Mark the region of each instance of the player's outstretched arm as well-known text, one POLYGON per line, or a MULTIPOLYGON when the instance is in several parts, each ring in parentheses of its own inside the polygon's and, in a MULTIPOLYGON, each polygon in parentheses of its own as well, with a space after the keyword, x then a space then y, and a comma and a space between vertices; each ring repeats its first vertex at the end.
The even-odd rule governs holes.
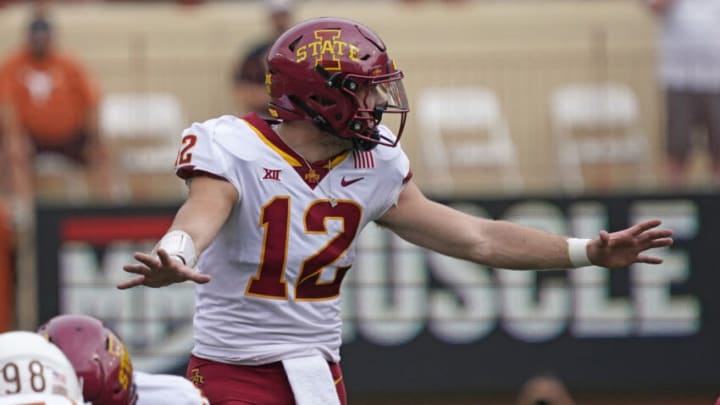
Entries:
POLYGON ((397 205, 389 210, 378 222, 411 243, 451 256, 499 268, 529 270, 574 268, 591 264, 612 268, 624 267, 637 262, 656 264, 661 262, 661 258, 647 254, 648 249, 669 246, 673 243, 671 230, 659 229, 660 220, 646 221, 616 232, 601 231, 595 239, 589 240, 570 239, 565 236, 505 221, 485 219, 469 215, 426 198, 411 181, 401 193, 397 205))
POLYGON ((123 271, 137 275, 118 284, 116 288, 125 289, 141 285, 152 287, 161 287, 184 281, 192 281, 198 283, 206 283, 210 281, 210 276, 195 271, 194 267, 201 252, 207 247, 226 221, 241 196, 234 186, 225 180, 213 177, 199 176, 191 179, 189 196, 177 213, 169 230, 151 254, 140 252, 135 252, 134 257, 137 262, 123 266, 123 271))
POLYGON ((645 252, 650 249, 669 246, 673 243, 671 230, 656 228, 662 224, 657 218, 639 223, 623 230, 610 233, 604 230, 600 232, 598 236, 587 244, 587 255, 592 264, 609 268, 624 267, 634 263, 661 264, 663 259, 650 255, 645 252))

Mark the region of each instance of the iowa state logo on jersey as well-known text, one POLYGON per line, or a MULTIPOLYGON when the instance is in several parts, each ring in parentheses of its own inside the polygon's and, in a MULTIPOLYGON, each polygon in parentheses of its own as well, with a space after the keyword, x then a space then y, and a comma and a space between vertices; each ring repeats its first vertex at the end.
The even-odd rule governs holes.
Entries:
POLYGON ((340 40, 342 29, 322 29, 314 31, 314 41, 304 45, 299 46, 296 50, 296 63, 300 63, 311 57, 315 58, 315 66, 320 66, 329 71, 338 71, 342 70, 342 66, 341 59, 345 57, 353 61, 359 61, 358 54, 360 49, 356 46, 340 40))

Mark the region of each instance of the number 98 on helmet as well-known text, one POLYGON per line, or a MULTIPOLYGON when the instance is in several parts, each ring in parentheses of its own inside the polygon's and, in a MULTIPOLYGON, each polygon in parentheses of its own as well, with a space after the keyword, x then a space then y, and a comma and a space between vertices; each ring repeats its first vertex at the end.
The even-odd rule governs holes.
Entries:
POLYGON ((79 404, 83 403, 81 384, 71 363, 64 353, 56 346, 48 341, 40 335, 29 331, 12 331, 0 334, 0 397, 29 394, 33 395, 56 396, 64 397, 79 404))

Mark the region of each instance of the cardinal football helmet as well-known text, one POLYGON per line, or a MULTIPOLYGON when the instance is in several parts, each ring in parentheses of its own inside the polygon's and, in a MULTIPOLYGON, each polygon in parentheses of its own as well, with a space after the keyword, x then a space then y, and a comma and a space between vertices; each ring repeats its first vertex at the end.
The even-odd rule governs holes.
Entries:
POLYGON ((278 38, 268 53, 268 73, 266 77, 267 90, 270 96, 269 111, 276 118, 287 120, 310 120, 319 128, 339 137, 353 140, 361 149, 369 149, 378 144, 392 146, 397 144, 403 131, 409 107, 402 82, 403 74, 388 55, 384 42, 373 31, 359 23, 346 19, 323 17, 311 19, 293 26, 278 38), (383 116, 391 113, 398 114, 394 138, 381 134, 378 128, 383 116))
POLYGON ((69 359, 82 382, 85 401, 90 402, 94 405, 134 405, 137 400, 137 394, 133 376, 133 370, 130 357, 122 341, 98 319, 84 315, 60 315, 51 319, 39 328, 38 332, 60 348, 69 359))
POLYGON ((20 394, 51 394, 63 396, 79 404, 85 403, 83 401, 81 385, 71 363, 61 350, 38 334, 26 331, 14 331, 0 334, 0 363, 2 367, 3 380, 0 396, 20 394))

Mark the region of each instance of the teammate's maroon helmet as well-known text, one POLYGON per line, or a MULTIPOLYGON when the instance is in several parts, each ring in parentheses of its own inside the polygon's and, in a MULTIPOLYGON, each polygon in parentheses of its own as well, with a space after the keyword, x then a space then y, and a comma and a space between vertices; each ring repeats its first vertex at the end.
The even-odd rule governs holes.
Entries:
POLYGON ((356 145, 367 150, 377 144, 395 146, 401 136, 409 109, 406 95, 402 82, 403 74, 389 57, 384 43, 374 32, 359 23, 346 19, 323 17, 308 20, 293 26, 278 38, 268 53, 268 74, 266 78, 267 89, 270 96, 269 111, 274 117, 285 120, 311 120, 319 128, 339 137, 354 140, 356 145), (389 113, 400 114, 395 131, 395 139, 380 134, 377 127, 384 115, 389 113))
POLYGON ((72 364, 83 385, 83 396, 86 402, 90 402, 94 405, 134 405, 137 400, 136 386, 133 380, 133 371, 130 358, 122 341, 98 319, 84 315, 60 315, 51 319, 39 328, 38 333, 43 335, 63 351, 72 364))

